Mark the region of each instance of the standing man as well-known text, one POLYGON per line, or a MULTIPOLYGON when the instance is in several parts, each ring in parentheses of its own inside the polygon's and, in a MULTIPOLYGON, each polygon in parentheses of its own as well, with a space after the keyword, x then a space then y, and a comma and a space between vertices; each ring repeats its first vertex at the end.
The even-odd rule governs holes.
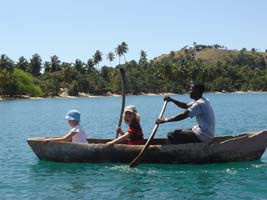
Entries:
POLYGON ((199 142, 209 143, 213 139, 215 130, 215 118, 213 110, 210 104, 209 100, 202 96, 205 89, 204 84, 194 84, 191 89, 190 98, 194 100, 189 104, 174 99, 168 96, 164 97, 164 100, 175 103, 179 107, 186 110, 182 113, 178 114, 178 115, 163 119, 164 118, 160 118, 155 121, 159 124, 161 123, 165 123, 184 120, 189 117, 191 118, 196 117, 197 124, 191 129, 178 129, 168 133, 168 138, 169 142, 173 144, 192 143, 201 143, 199 142))

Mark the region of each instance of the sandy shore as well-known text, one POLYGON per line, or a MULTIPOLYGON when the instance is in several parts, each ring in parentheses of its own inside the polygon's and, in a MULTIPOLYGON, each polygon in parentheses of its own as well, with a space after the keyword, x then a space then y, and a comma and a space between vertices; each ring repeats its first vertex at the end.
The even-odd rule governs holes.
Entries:
MULTIPOLYGON (((119 94, 114 94, 110 93, 103 95, 94 95, 83 93, 81 93, 77 96, 71 96, 64 94, 58 95, 60 96, 48 97, 31 97, 24 95, 25 96, 15 97, 8 97, 6 98, 0 97, 0 101, 3 100, 8 100, 25 99, 34 99, 38 100, 39 99, 58 98, 78 98, 82 97, 87 98, 108 97, 121 97, 121 95, 119 94)), ((143 93, 136 95, 128 94, 125 96, 173 96, 178 95, 175 93, 143 93)), ((267 93, 267 91, 246 91, 248 92, 240 91, 237 91, 233 92, 206 92, 209 94, 218 94, 235 93, 239 94, 252 93, 267 93)), ((186 92, 185 94, 187 94, 186 92)))

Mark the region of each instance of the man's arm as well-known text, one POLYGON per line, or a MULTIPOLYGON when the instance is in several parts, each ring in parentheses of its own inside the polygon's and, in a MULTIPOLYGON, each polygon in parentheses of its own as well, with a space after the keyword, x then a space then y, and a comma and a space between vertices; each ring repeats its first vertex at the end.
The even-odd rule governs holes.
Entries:
POLYGON ((176 105, 181 108, 186 109, 190 106, 187 105, 187 103, 179 101, 174 99, 169 96, 165 96, 164 99, 165 100, 168 102, 172 102, 176 105))
POLYGON ((156 122, 157 124, 170 122, 179 121, 180 121, 189 117, 189 112, 187 109, 186 111, 175 116, 167 118, 160 118, 156 120, 156 122))

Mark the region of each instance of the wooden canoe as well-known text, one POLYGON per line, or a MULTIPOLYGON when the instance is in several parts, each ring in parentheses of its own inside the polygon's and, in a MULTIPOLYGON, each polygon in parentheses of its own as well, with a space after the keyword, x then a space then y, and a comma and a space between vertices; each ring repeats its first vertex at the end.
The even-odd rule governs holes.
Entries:
MULTIPOLYGON (((154 139, 142 158, 141 163, 157 163, 180 164, 190 163, 194 164, 207 163, 232 162, 241 161, 248 161, 260 159, 266 148, 267 144, 267 131, 260 131, 258 132, 243 134, 236 136, 229 136, 215 137, 210 144, 199 143, 181 144, 176 145, 172 144, 168 144, 166 139, 154 139)), ((81 162, 104 163, 129 163, 136 157, 143 147, 143 145, 136 145, 118 144, 111 146, 105 144, 109 139, 88 139, 88 144, 73 143, 67 142, 45 142, 37 138, 32 138, 27 140, 28 143, 39 159, 60 162, 81 162)))

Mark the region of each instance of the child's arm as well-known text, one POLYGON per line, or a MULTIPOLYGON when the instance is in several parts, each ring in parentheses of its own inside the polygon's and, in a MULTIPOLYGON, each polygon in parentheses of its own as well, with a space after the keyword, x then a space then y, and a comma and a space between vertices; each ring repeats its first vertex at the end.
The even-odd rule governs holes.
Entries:
POLYGON ((106 144, 111 145, 124 141, 128 139, 130 135, 129 131, 128 133, 127 131, 125 134, 113 140, 106 143, 106 144))
POLYGON ((64 142, 71 141, 73 136, 78 133, 76 132, 69 132, 69 133, 62 137, 54 138, 48 138, 43 140, 48 141, 53 141, 64 142))

